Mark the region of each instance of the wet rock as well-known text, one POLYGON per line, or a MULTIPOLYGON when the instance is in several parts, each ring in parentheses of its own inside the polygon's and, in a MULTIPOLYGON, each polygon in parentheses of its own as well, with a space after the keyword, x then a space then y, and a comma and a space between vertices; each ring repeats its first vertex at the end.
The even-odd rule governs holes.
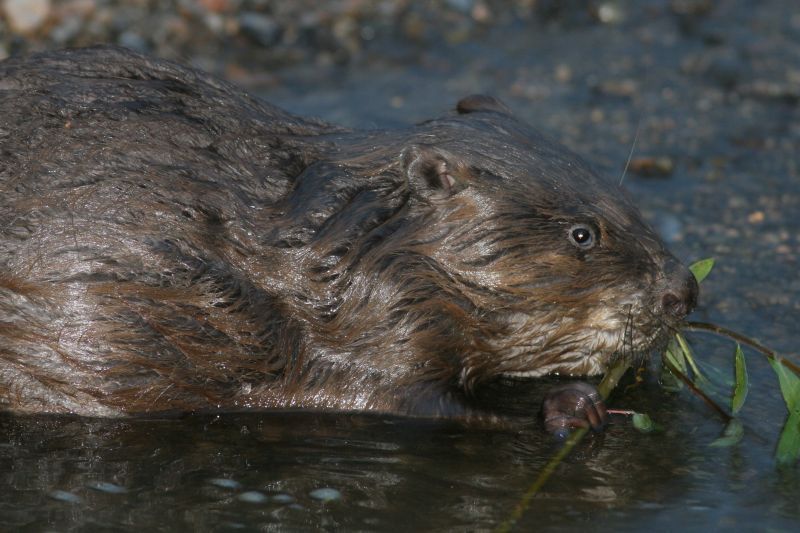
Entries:
POLYGON ((623 79, 611 78, 613 79, 602 80, 593 84, 592 90, 597 94, 622 98, 632 98, 639 90, 639 83, 633 79, 623 79))
POLYGON ((238 495, 237 499, 244 502, 257 504, 258 503, 264 503, 270 500, 268 496, 258 491, 247 491, 238 495))
POLYGON ((744 76, 745 66, 739 55, 733 50, 724 49, 714 50, 688 56, 682 61, 681 70, 686 74, 703 76, 722 88, 729 90, 734 88, 744 76))
POLYGON ((109 482, 93 482, 87 485, 90 488, 99 492, 104 492, 110 494, 122 494, 127 493, 127 489, 119 485, 109 482))
POLYGON ((663 156, 657 157, 638 157, 631 160, 628 167, 628 171, 632 173, 647 177, 665 177, 669 176, 673 173, 675 165, 673 160, 669 157, 663 156))
POLYGON ((463 13, 470 13, 475 6, 475 0, 445 0, 445 4, 452 9, 459 11, 463 13))
POLYGON ((3 3, 3 9, 12 30, 23 34, 33 32, 41 27, 50 14, 51 8, 50 0, 5 0, 3 3))
POLYGON ((280 493, 273 496, 272 499, 275 502, 281 504, 290 504, 294 502, 295 498, 288 494, 280 493))
POLYGON ((791 104, 797 104, 800 100, 800 85, 780 81, 776 81, 764 79, 757 79, 750 83, 743 85, 739 91, 740 95, 768 101, 779 101, 791 104))
POLYGON ((208 480, 208 483, 217 487, 232 490, 239 490, 242 486, 239 482, 231 479, 225 478, 214 478, 208 480))
POLYGON ((742 75, 743 66, 741 61, 733 56, 729 55, 715 58, 707 65, 707 75, 720 86, 726 89, 730 89, 737 85, 742 75))
POLYGON ((48 496, 53 499, 59 501, 76 504, 81 502, 82 500, 79 496, 71 492, 57 489, 48 493, 48 496))
POLYGON ((617 24, 623 22, 625 18, 625 10, 619 1, 606 1, 597 6, 595 16, 602 24, 617 24))
POLYGON ((280 26, 271 18, 263 14, 252 12, 244 12, 239 17, 239 23, 240 31, 255 42, 264 47, 270 47, 278 43, 281 33, 280 26))
POLYGON ((78 17, 66 17, 51 32, 51 38, 60 46, 76 38, 82 30, 83 23, 78 17))
POLYGON ((335 489, 331 488, 320 488, 312 491, 308 494, 313 498, 325 502, 333 501, 337 500, 341 498, 341 492, 335 489))
POLYGON ((133 31, 125 31, 118 37, 117 41, 119 45, 141 52, 147 52, 149 48, 146 40, 139 34, 133 31))
POLYGON ((678 26, 685 35, 692 35, 696 33, 706 18, 714 8, 714 3, 710 0, 672 0, 670 3, 670 9, 677 20, 678 26))
POLYGON ((678 217, 671 213, 661 213, 656 216, 654 223, 659 234, 668 243, 674 243, 682 240, 684 231, 684 225, 682 220, 678 217))

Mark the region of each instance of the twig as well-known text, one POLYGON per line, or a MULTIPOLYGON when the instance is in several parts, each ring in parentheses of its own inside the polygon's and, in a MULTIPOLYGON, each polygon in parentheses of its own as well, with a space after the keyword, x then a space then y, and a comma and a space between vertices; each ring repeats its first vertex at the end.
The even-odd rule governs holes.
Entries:
POLYGON ((774 359, 779 361, 785 366, 800 376, 800 366, 788 359, 779 356, 775 351, 768 348, 757 341, 727 328, 710 323, 693 321, 686 324, 685 329, 689 330, 710 332, 718 335, 723 336, 748 346, 760 352, 769 359, 774 359))
POLYGON ((664 365, 669 369, 671 373, 683 382, 692 392, 698 396, 710 407, 715 411, 724 419, 727 424, 733 417, 730 415, 712 399, 699 388, 682 372, 670 361, 666 357, 662 359, 664 365))
MULTIPOLYGON (((538 493, 559 465, 588 432, 588 428, 578 428, 572 432, 562 446, 553 456, 544 467, 537 478, 524 494, 509 517, 495 530, 499 533, 506 533, 510 531, 529 507, 532 500, 538 493)), ((600 395, 605 401, 617 385, 619 381, 630 366, 630 362, 620 358, 607 372, 597 388, 600 395)))

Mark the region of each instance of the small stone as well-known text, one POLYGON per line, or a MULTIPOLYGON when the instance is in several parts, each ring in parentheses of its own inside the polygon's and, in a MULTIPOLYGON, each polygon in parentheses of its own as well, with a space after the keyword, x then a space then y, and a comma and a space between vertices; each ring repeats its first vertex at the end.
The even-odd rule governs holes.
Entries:
POLYGON ((62 501, 68 503, 79 503, 82 501, 80 497, 73 493, 66 491, 57 489, 48 493, 49 497, 55 500, 62 501))
POLYGON ((601 94, 618 97, 631 97, 637 93, 639 88, 639 85, 636 80, 630 79, 620 79, 615 78, 602 81, 594 87, 595 91, 601 94))
POLYGON ((638 157, 631 160, 628 169, 631 172, 642 176, 651 177, 667 177, 673 173, 675 165, 673 160, 670 157, 663 156, 659 157, 638 157))
POLYGON ((565 64, 557 64, 555 71, 555 77, 558 82, 563 83, 568 83, 572 78, 572 70, 569 65, 565 64))
POLYGON ((743 66, 737 57, 730 56, 724 56, 715 58, 709 62, 706 72, 708 76, 722 87, 726 89, 730 89, 737 85, 742 76, 743 66))
POLYGON ((247 491, 238 495, 237 498, 241 501, 249 503, 263 503, 269 500, 268 496, 258 491, 247 491))
POLYGON ((597 9, 597 17, 600 22, 606 24, 617 24, 623 21, 624 15, 622 8, 617 2, 603 2, 597 9))
POLYGON ((765 218, 765 215, 763 211, 754 211, 748 215, 747 219, 750 224, 758 224, 764 222, 765 218))
POLYGON ((82 29, 83 23, 81 19, 76 17, 67 17, 57 26, 51 31, 51 38, 60 45, 64 45, 79 35, 82 29))
POLYGON ((655 223, 656 228, 663 239, 669 243, 673 243, 681 241, 683 237, 683 224, 679 218, 669 213, 664 213, 656 218, 655 223))
POLYGON ((486 4, 482 2, 476 3, 471 12, 472 17, 475 21, 483 24, 487 24, 491 22, 492 16, 492 12, 486 4))
POLYGON ((208 480, 208 483, 217 487, 227 489, 233 490, 237 490, 241 489, 242 485, 238 482, 234 480, 225 478, 214 478, 208 480))
POLYGON ((146 40, 141 36, 139 34, 132 31, 126 31, 118 36, 118 44, 127 48, 140 52, 147 52, 149 47, 146 40))
POLYGON ((21 33, 29 33, 34 31, 42 25, 49 15, 51 10, 51 5, 50 0, 4 0, 3 7, 8 21, 13 31, 21 33))
POLYGON ((337 500, 341 498, 341 492, 335 489, 331 488, 320 488, 312 491, 308 494, 313 498, 325 502, 337 500))
POLYGON ((289 504, 294 502, 295 498, 288 494, 281 493, 276 495, 272 496, 272 500, 277 503, 282 504, 289 504))
POLYGON ((255 41, 262 46, 269 47, 277 44, 280 37, 280 26, 272 19, 259 13, 251 12, 245 12, 240 15, 239 20, 239 26, 242 33, 255 41))
POLYGON ((475 0, 446 0, 445 2, 451 9, 459 11, 463 13, 470 13, 473 9, 475 5, 475 0))
POLYGON ((94 482, 87 485, 91 489, 111 494, 122 494, 127 493, 127 488, 108 482, 94 482))

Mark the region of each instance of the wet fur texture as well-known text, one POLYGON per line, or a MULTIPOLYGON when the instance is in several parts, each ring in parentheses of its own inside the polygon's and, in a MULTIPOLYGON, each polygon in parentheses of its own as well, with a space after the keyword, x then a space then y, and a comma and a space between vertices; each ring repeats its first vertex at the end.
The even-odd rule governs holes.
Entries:
POLYGON ((350 131, 288 114, 206 74, 116 48, 99 47, 0 62, 0 408, 18 412, 65 412, 104 417, 156 411, 289 407, 361 410, 444 416, 468 414, 471 390, 500 375, 597 374, 615 352, 646 353, 681 317, 664 309, 663 293, 685 282, 686 271, 666 250, 619 188, 600 179, 582 160, 511 116, 501 104, 489 98, 467 99, 450 115, 400 131, 350 131), (590 250, 579 249, 568 238, 576 223, 595 228, 598 243, 590 250))

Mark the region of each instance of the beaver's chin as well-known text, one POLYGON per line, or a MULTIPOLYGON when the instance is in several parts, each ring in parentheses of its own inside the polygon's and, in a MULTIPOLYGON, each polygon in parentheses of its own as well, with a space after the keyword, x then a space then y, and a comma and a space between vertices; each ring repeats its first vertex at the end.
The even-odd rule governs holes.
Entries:
POLYGON ((538 377, 547 375, 580 376, 592 376, 605 373, 610 363, 621 357, 631 360, 640 360, 657 351, 662 351, 675 327, 660 321, 643 324, 635 324, 629 318, 619 317, 612 318, 607 316, 602 325, 613 327, 562 328, 563 335, 555 335, 534 341, 529 338, 508 345, 501 375, 505 377, 519 378, 538 377))
POLYGON ((558 361, 542 366, 536 366, 538 358, 536 354, 528 354, 532 368, 523 370, 508 370, 501 373, 502 377, 517 378, 524 378, 539 377, 549 375, 560 375, 574 377, 599 375, 605 371, 614 353, 602 352, 585 353, 581 352, 561 354, 566 361, 558 361))

